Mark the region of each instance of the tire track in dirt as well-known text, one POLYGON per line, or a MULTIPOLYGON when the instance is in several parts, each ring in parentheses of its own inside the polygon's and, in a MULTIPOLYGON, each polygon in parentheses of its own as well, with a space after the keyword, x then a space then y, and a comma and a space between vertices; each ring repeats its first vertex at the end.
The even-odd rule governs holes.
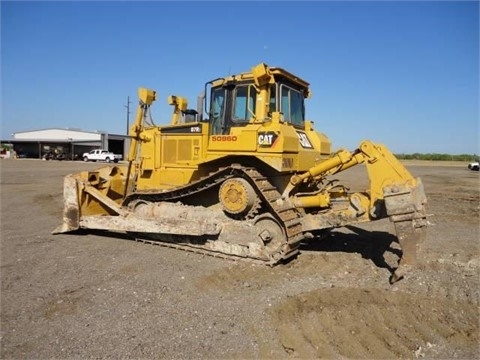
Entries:
POLYGON ((471 358, 478 352, 479 332, 479 321, 478 308, 471 303, 438 298, 420 297, 404 292, 373 289, 332 288, 334 289, 321 289, 289 298, 275 306, 272 313, 272 320, 287 357, 300 358, 353 358, 357 359, 388 358, 411 358, 415 356, 435 357, 436 352, 462 358, 471 358))

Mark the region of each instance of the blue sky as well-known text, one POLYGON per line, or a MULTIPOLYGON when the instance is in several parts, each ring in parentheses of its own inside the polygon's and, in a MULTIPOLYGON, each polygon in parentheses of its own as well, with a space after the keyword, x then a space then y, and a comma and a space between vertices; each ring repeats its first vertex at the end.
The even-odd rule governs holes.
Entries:
POLYGON ((167 124, 172 110, 165 99, 172 94, 188 97, 192 108, 205 82, 215 78, 248 70, 260 62, 287 69, 310 82, 313 95, 307 102, 307 117, 315 122, 315 128, 330 137, 334 148, 354 149, 364 138, 385 144, 395 153, 480 153, 479 134, 479 3, 474 1, 350 2, 229 1, 65 2, 15 2, 1 1, 1 139, 9 139, 12 132, 54 127, 80 128, 87 131, 102 130, 118 134, 126 133, 126 102, 130 95, 133 119, 137 104, 136 93, 139 86, 154 88, 159 96, 151 110, 156 124, 167 124))

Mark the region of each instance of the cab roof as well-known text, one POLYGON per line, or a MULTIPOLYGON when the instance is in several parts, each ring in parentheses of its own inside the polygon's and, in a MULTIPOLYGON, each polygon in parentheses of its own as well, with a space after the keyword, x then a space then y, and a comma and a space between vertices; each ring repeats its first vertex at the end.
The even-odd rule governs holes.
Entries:
MULTIPOLYGON (((280 82, 286 80, 290 82, 295 84, 301 88, 307 93, 309 89, 309 83, 303 79, 280 67, 268 67, 269 72, 274 76, 275 82, 280 82)), ((253 74, 250 70, 250 72, 243 72, 236 75, 230 75, 226 77, 220 78, 215 79, 210 82, 213 87, 220 86, 223 84, 231 82, 252 81, 254 80, 253 74)))

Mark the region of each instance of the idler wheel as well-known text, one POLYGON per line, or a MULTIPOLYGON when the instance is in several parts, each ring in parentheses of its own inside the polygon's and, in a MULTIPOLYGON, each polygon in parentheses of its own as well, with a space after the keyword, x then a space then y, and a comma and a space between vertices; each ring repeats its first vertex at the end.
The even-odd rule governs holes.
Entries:
POLYGON ((283 229, 279 223, 269 214, 264 214, 256 217, 254 224, 258 238, 262 244, 264 249, 269 254, 275 253, 277 251, 286 244, 287 238, 283 229))

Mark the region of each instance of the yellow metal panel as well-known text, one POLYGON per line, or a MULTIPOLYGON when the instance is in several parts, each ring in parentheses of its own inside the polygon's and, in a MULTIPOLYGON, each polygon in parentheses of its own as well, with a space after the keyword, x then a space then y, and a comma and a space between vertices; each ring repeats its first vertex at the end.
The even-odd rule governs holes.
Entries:
POLYGON ((297 169, 298 165, 297 157, 292 155, 293 156, 283 156, 282 159, 282 170, 285 171, 293 171, 297 169))
POLYGON ((177 160, 180 161, 187 161, 192 159, 192 140, 190 139, 179 139, 178 142, 178 146, 177 155, 178 153, 177 160))
POLYGON ((321 142, 320 148, 321 156, 325 159, 330 157, 332 152, 331 146, 331 142, 328 137, 325 134, 318 132, 316 133, 319 138, 321 142))
POLYGON ((176 163, 177 155, 177 141, 173 139, 166 139, 166 137, 164 137, 163 152, 162 150, 163 158, 163 163, 166 164, 172 164, 176 163))
POLYGON ((161 146, 161 134, 156 134, 154 140, 155 145, 154 156, 154 161, 155 169, 157 169, 161 167, 161 151, 163 150, 161 146))
POLYGON ((294 132, 285 132, 284 136, 283 151, 293 151, 298 152, 299 148, 299 142, 298 135, 294 132))
POLYGON ((163 171, 161 174, 161 184, 164 185, 176 186, 185 184, 185 171, 183 170, 179 170, 170 169, 163 171))
POLYGON ((227 135, 212 135, 208 137, 208 150, 217 151, 215 150, 235 152, 240 151, 249 151, 251 152, 256 150, 257 136, 257 130, 259 129, 260 125, 249 124, 249 125, 242 127, 235 127, 231 128, 231 133, 227 135))
POLYGON ((240 135, 211 135, 209 138, 209 142, 208 149, 211 150, 235 152, 246 151, 255 151, 256 137, 256 132, 247 132, 240 135))
POLYGON ((193 140, 192 159, 194 160, 198 160, 200 155, 200 139, 196 138, 193 140))
POLYGON ((312 164, 317 164, 321 162, 321 158, 319 152, 315 151, 302 151, 300 156, 298 156, 298 171, 305 171, 312 167, 312 164))
POLYGON ((141 147, 140 156, 142 160, 141 163, 141 167, 142 171, 145 170, 152 170, 154 167, 154 158, 153 158, 155 151, 154 152, 155 146, 155 145, 154 141, 149 141, 147 142, 143 142, 141 143, 141 147))

